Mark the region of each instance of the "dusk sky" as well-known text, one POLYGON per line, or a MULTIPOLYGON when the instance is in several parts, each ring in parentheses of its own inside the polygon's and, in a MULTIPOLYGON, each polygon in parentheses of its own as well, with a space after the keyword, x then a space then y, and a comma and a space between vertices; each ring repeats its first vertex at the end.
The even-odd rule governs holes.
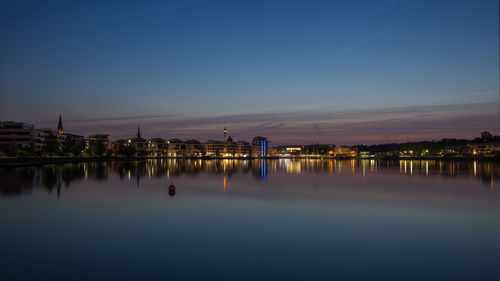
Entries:
POLYGON ((300 143, 369 144, 445 138, 473 138, 486 129, 499 135, 499 9, 497 0, 463 1, 345 1, 3 1, 0 6, 0 119, 32 123, 39 127, 56 127, 58 118, 62 113, 65 132, 79 134, 107 133, 114 139, 129 137, 135 134, 139 124, 145 137, 156 137, 206 140, 221 139, 224 123, 235 140, 248 140, 257 135, 268 137, 272 145, 300 143))

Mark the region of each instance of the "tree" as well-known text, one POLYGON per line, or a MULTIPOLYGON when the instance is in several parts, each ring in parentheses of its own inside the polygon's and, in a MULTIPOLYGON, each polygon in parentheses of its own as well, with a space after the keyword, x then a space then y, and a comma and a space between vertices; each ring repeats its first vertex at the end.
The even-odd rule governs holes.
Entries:
POLYGON ((122 146, 122 147, 119 153, 125 155, 127 157, 131 157, 135 155, 136 151, 136 149, 132 146, 122 146))
POLYGON ((69 156, 69 153, 73 152, 72 151, 73 142, 71 140, 67 139, 65 139, 63 143, 62 150, 63 153, 67 156, 69 156))
POLYGON ((45 137, 44 144, 44 148, 43 146, 44 152, 45 152, 49 154, 52 159, 53 154, 58 152, 59 150, 59 145, 57 137, 52 133, 45 137))
POLYGON ((17 145, 13 144, 9 144, 6 148, 5 151, 7 155, 7 156, 12 157, 16 157, 17 155, 18 149, 17 145))
POLYGON ((71 153, 72 151, 73 156, 77 156, 81 155, 83 148, 84 150, 84 145, 82 141, 73 141, 72 144, 71 149, 71 153))
POLYGON ((103 142, 99 141, 98 143, 97 141, 96 148, 96 154, 100 157, 102 157, 105 152, 106 152, 106 148, 103 142))

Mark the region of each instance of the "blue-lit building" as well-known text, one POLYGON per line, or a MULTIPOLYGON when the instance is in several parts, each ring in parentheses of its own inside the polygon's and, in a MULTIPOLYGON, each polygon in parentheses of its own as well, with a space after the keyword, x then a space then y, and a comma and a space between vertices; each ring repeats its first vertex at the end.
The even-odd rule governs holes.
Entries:
POLYGON ((252 145, 252 153, 254 157, 267 157, 268 155, 268 144, 269 142, 267 138, 261 136, 257 136, 253 138, 252 145))

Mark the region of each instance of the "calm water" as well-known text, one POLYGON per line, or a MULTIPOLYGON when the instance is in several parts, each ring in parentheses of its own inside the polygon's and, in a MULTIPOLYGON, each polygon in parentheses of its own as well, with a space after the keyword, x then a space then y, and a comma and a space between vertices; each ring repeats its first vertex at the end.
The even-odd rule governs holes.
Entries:
POLYGON ((422 161, 357 161, 301 160, 241 161, 150 160, 139 162, 88 163, 0 169, 0 271, 2 280, 373 280, 499 280, 500 254, 500 166, 494 163, 482 162, 422 161), (168 193, 172 183, 176 186, 175 195, 168 193))

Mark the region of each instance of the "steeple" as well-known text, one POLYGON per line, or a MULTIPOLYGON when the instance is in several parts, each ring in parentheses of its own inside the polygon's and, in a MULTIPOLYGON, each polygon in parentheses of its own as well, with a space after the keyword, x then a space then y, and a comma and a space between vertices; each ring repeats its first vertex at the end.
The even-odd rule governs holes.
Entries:
POLYGON ((137 138, 141 138, 140 126, 138 126, 137 137, 137 138))
POLYGON ((59 117, 58 126, 57 131, 58 129, 58 134, 61 135, 63 134, 63 130, 62 121, 61 114, 59 117))
POLYGON ((223 130, 224 134, 224 142, 226 142, 226 133, 227 135, 226 125, 224 125, 224 132, 223 130))

